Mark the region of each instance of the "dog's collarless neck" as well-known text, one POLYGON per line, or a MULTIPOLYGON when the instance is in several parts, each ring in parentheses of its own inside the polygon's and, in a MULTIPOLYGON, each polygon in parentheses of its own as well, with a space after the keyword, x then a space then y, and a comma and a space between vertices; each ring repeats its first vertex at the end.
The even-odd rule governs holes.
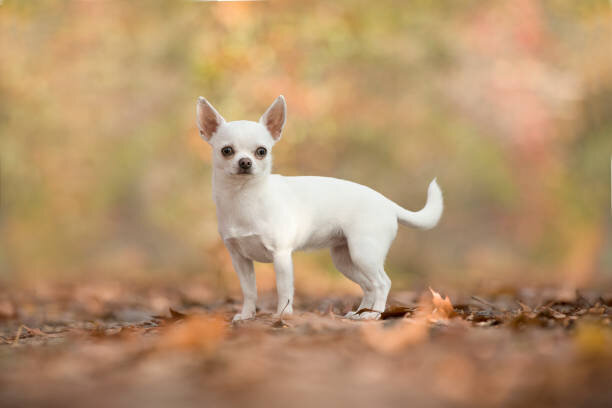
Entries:
POLYGON ((214 189, 216 193, 224 195, 227 194, 233 195, 252 190, 252 189, 259 188, 266 183, 269 175, 248 176, 238 175, 232 175, 232 176, 224 174, 213 173, 213 177, 214 189))

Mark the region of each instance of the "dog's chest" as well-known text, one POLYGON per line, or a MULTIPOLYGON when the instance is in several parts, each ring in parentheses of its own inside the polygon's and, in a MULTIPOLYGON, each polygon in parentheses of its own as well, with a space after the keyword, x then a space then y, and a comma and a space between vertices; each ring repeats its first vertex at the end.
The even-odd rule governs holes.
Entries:
POLYGON ((268 263, 273 262, 273 253, 264 242, 260 235, 246 235, 248 236, 233 237, 225 239, 225 242, 227 246, 236 251, 246 258, 259 262, 268 263))
POLYGON ((217 215, 220 235, 228 248, 237 252, 246 258, 259 262, 273 262, 273 254, 277 241, 277 232, 275 220, 283 217, 275 201, 266 199, 266 195, 258 191, 241 191, 240 193, 227 197, 220 195, 216 198, 217 215))

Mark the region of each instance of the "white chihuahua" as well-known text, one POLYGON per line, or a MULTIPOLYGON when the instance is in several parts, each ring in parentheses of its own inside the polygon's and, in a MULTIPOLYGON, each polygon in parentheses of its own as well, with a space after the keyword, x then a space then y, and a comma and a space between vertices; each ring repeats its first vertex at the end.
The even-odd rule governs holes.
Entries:
POLYGON ((342 273, 362 288, 364 296, 357 310, 368 309, 363 313, 349 312, 346 316, 355 319, 377 319, 384 310, 391 283, 384 269, 384 262, 389 248, 396 235, 398 223, 428 229, 436 225, 443 211, 442 193, 434 178, 429 187, 426 205, 422 210, 415 212, 406 210, 372 189, 352 182, 326 177, 287 177, 271 174, 272 158, 270 153, 273 145, 280 139, 286 116, 286 102, 280 95, 257 122, 243 120, 227 122, 204 97, 199 97, 197 105, 197 121, 201 136, 213 147, 213 192, 220 234, 231 256, 233 265, 238 275, 244 297, 242 311, 234 316, 234 321, 248 319, 255 317, 257 292, 253 261, 274 263, 278 296, 277 313, 291 313, 294 292, 292 254, 296 250, 330 247, 333 262, 342 273))

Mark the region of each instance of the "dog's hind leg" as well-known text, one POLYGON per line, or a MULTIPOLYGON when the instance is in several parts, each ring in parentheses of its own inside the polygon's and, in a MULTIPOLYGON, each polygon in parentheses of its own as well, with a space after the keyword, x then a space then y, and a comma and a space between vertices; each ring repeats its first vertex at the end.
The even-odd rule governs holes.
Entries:
MULTIPOLYGON (((364 294, 361 302, 357 310, 358 311, 362 309, 373 309, 376 298, 375 283, 364 274, 353 262, 351 258, 348 245, 344 244, 345 245, 336 246, 331 248, 331 252, 332 260, 337 269, 348 278, 359 285, 363 291, 364 294)), ((355 311, 349 311, 345 317, 353 318, 357 316, 355 311)))
POLYGON ((355 239, 349 239, 348 246, 350 257, 355 266, 369 283, 372 299, 371 304, 367 307, 375 311, 363 313, 354 317, 363 319, 376 318, 385 310, 386 302, 391 286, 391 282, 384 269, 384 261, 390 245, 385 239, 380 238, 374 239, 361 236, 355 239))

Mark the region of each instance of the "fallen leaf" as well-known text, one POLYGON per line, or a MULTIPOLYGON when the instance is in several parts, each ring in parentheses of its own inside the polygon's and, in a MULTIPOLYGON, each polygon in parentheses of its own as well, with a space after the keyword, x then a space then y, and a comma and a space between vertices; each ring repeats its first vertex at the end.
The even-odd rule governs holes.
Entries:
POLYGON ((566 314, 561 313, 549 307, 547 308, 553 318, 558 319, 563 319, 567 317, 566 314))
POLYGON ((361 308, 354 313, 358 315, 359 315, 363 313, 369 313, 367 312, 377 313, 381 313, 369 308, 361 308))
POLYGON ((397 305, 390 305, 380 316, 381 320, 385 320, 391 318, 395 318, 404 317, 407 315, 413 315, 417 309, 416 307, 412 307, 397 305))
POLYGON ((290 327, 288 324, 281 319, 278 320, 272 324, 272 327, 275 328, 286 328, 290 327))
POLYGON ((170 316, 164 316, 154 315, 153 318, 157 320, 160 320, 164 322, 173 322, 185 319, 185 318, 189 317, 189 315, 179 312, 171 308, 169 308, 169 310, 170 316))
POLYGON ((433 297, 432 300, 434 307, 432 313, 432 317, 435 317, 445 319, 453 317, 455 314, 452 304, 448 296, 442 299, 441 295, 430 287, 429 289, 431 292, 433 297))
POLYGON ((176 320, 183 319, 187 317, 188 315, 185 314, 174 310, 175 309, 169 308, 170 313, 172 318, 176 320))
POLYGON ((598 302, 595 306, 589 309, 588 308, 588 313, 591 314, 600 315, 605 313, 605 309, 606 308, 602 307, 598 302))
POLYGON ((576 331, 574 339, 577 346, 581 353, 591 356, 598 357, 610 355, 610 342, 612 341, 612 337, 606 327, 592 323, 583 323, 578 325, 578 329, 576 331))
POLYGON ((47 336, 47 333, 44 332, 37 328, 30 328, 26 326, 23 327, 28 331, 28 332, 30 335, 35 336, 47 336))
POLYGON ((12 344, 14 345, 18 345, 19 343, 19 339, 22 338, 27 338, 37 336, 47 336, 47 334, 36 328, 32 329, 25 325, 20 325, 15 335, 15 337, 12 344))
POLYGON ((199 350, 209 352, 213 350, 218 346, 225 336, 227 331, 227 324, 224 318, 220 316, 189 316, 183 320, 180 324, 169 326, 163 333, 159 340, 158 346, 162 349, 191 350, 199 350))

